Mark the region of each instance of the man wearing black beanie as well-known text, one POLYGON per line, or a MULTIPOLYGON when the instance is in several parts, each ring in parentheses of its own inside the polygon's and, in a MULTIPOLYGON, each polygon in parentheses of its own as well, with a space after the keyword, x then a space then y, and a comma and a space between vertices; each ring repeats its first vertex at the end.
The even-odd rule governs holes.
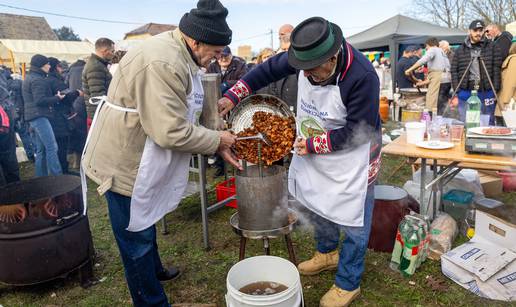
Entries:
POLYGON ((37 177, 41 176, 58 175, 62 174, 62 169, 58 157, 58 147, 53 129, 50 122, 55 116, 55 108, 65 96, 60 93, 53 93, 51 86, 46 78, 50 68, 49 59, 43 55, 37 54, 31 58, 29 74, 22 84, 22 93, 24 101, 24 110, 25 120, 29 122, 30 127, 32 131, 32 136, 35 147, 35 172, 37 177))
POLYGON ((122 59, 111 83, 106 98, 100 101, 90 131, 81 164, 81 175, 85 173, 99 185, 98 192, 106 197, 113 231, 121 256, 129 289, 135 306, 168 306, 168 301, 160 281, 170 280, 180 275, 177 268, 164 269, 158 254, 155 223, 178 206, 187 185, 191 153, 212 154, 217 153, 236 167, 242 169, 230 149, 236 137, 227 131, 216 131, 216 127, 203 127, 199 120, 203 118, 210 118, 212 114, 201 114, 204 97, 201 80, 201 67, 207 67, 213 59, 219 58, 224 46, 230 44, 232 32, 226 23, 227 9, 217 0, 200 0, 195 8, 181 18, 178 29, 171 32, 165 32, 148 39, 144 44, 130 50, 122 59))

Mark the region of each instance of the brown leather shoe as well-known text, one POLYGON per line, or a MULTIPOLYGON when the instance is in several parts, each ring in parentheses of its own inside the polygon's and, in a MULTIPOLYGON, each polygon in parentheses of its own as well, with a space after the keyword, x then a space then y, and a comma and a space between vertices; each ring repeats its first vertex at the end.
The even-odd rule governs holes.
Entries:
POLYGON ((338 250, 327 253, 321 253, 317 251, 312 258, 299 264, 298 267, 300 274, 305 275, 312 276, 310 275, 315 275, 323 271, 337 268, 338 263, 339 259, 339 255, 338 250))
POLYGON ((360 293, 360 287, 352 291, 349 291, 342 289, 335 285, 333 285, 327 293, 321 298, 320 303, 320 307, 345 307, 350 305, 354 299, 358 297, 360 293))

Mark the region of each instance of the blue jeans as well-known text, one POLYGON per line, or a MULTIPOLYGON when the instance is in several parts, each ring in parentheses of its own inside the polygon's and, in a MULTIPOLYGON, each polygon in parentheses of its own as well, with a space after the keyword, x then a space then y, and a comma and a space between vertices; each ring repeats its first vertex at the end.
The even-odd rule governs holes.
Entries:
POLYGON ((168 300, 161 284, 156 274, 164 270, 159 256, 156 240, 156 229, 154 225, 142 231, 136 232, 131 232, 126 230, 129 224, 131 198, 109 191, 105 195, 108 203, 109 215, 113 231, 120 253, 124 267, 126 279, 133 303, 135 307, 158 306, 169 306, 168 300))
POLYGON ((21 140, 25 151, 29 160, 34 159, 34 148, 32 139, 29 132, 29 126, 26 122, 22 122, 18 124, 17 123, 15 131, 19 134, 21 140))
POLYGON ((340 288, 351 292, 360 286, 361 278, 364 271, 364 260, 367 249, 372 219, 372 214, 374 206, 374 183, 368 187, 365 203, 364 220, 364 226, 360 227, 354 227, 338 225, 318 215, 314 215, 315 220, 314 222, 316 246, 317 250, 322 253, 327 253, 337 249, 340 241, 341 231, 345 232, 344 239, 339 254, 340 256, 336 276, 335 284, 340 288))
POLYGON ((62 169, 58 157, 58 148, 55 136, 49 120, 45 117, 40 117, 30 121, 30 126, 32 129, 32 136, 35 147, 35 158, 36 176, 39 177, 41 176, 58 175, 62 174, 62 169))
MULTIPOLYGON (((492 90, 487 91, 479 91, 478 96, 481 102, 481 114, 485 114, 490 115, 490 120, 489 125, 495 126, 495 119, 496 99, 492 90)), ((459 115, 460 116, 459 120, 465 122, 467 107, 466 109, 467 100, 471 95, 471 91, 467 90, 460 90, 457 95, 459 99, 459 103, 458 107, 459 115)))

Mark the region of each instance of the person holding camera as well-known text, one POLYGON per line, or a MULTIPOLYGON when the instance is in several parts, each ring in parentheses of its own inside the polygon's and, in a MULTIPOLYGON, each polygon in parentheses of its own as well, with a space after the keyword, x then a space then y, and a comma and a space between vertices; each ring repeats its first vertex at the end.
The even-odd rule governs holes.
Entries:
POLYGON ((466 101, 471 95, 471 90, 478 86, 478 96, 482 102, 481 107, 481 114, 486 114, 490 115, 490 125, 495 125, 495 115, 496 103, 495 92, 499 91, 501 84, 501 67, 503 59, 500 50, 495 44, 484 37, 485 23, 481 20, 474 20, 469 26, 469 34, 461 45, 456 50, 451 66, 452 85, 458 96, 458 108, 460 120, 465 121, 466 111, 466 101))

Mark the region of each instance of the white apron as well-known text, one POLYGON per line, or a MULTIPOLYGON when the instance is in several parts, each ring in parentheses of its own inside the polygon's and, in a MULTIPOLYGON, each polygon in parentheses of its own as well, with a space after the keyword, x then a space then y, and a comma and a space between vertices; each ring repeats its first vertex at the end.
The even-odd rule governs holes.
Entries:
MULTIPOLYGON (((181 152, 161 148, 148 137, 147 137, 134 186, 131 198, 130 220, 127 230, 135 232, 143 230, 153 225, 168 213, 176 209, 187 187, 189 174, 189 162, 191 157, 191 153, 181 152)), ((194 77, 190 68, 190 77, 192 80, 192 89, 191 93, 187 95, 188 113, 188 119, 191 123, 198 124, 202 110, 204 95, 201 79, 203 71, 199 71, 194 77)), ((131 112, 137 112, 136 110, 124 108, 120 111, 131 112)), ((106 101, 104 102, 111 107, 114 105, 106 101)), ((95 122, 94 120, 90 129, 92 129, 95 122)), ((98 111, 102 105, 102 101, 97 110, 98 111)))
MULTIPOLYGON (((366 197, 368 182, 368 174, 370 151, 370 142, 350 149, 336 151, 324 154, 310 154, 303 156, 294 155, 289 172, 289 192, 301 203, 315 213, 335 223, 347 226, 363 226, 364 212, 364 205, 366 197)), ((337 85, 317 86, 312 85, 301 70, 299 74, 298 89, 297 118, 298 124, 309 118, 326 131, 341 128, 346 124, 347 111, 341 99, 340 90, 337 85)))

